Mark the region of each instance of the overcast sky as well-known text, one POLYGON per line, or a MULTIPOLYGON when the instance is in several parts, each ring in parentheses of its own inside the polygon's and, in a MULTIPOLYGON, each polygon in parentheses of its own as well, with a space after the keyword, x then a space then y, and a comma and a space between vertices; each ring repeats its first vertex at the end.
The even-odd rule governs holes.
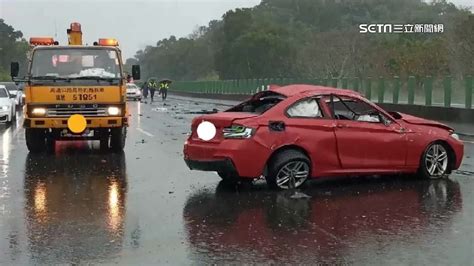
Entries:
MULTIPOLYGON (((159 40, 174 35, 178 37, 188 36, 197 26, 207 25, 210 20, 219 19, 228 10, 240 7, 251 7, 259 4, 261 0, 127 0, 29 0, 0 0, 0 17, 4 19, 6 23, 23 32, 26 38, 33 36, 57 36, 57 40, 61 43, 67 42, 66 30, 71 22, 76 21, 81 23, 84 41, 90 44, 99 38, 117 38, 124 53, 125 58, 132 57, 136 51, 143 48, 147 45, 154 45, 159 40)), ((456 5, 473 6, 473 0, 452 0, 456 5)))

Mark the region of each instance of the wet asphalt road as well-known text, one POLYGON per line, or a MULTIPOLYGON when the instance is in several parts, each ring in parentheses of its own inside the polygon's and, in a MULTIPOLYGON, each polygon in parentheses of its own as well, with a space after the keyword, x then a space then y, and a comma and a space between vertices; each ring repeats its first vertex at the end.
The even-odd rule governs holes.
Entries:
POLYGON ((313 264, 317 263, 370 265, 393 264, 426 265, 474 265, 474 145, 466 142, 466 155, 461 169, 447 180, 429 181, 408 177, 346 179, 310 182, 301 192, 304 197, 294 198, 294 192, 279 192, 268 190, 264 183, 238 188, 228 188, 219 183, 219 178, 215 173, 190 172, 182 160, 182 146, 188 132, 191 118, 196 115, 187 112, 226 108, 208 101, 172 97, 165 107, 161 101, 152 105, 133 102, 127 147, 123 154, 102 154, 95 143, 79 142, 58 143, 54 155, 29 155, 26 149, 23 130, 18 126, 0 127, 0 265, 53 264, 162 264, 185 265, 191 264, 266 263, 272 264, 291 263, 313 264))

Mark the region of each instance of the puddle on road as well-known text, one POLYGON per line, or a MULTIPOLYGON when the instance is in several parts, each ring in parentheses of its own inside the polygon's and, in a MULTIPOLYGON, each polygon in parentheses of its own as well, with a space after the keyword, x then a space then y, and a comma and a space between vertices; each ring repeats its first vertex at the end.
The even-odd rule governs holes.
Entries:
MULTIPOLYGON (((370 253, 362 252, 351 252, 354 248, 373 251, 374 246, 379 247, 378 254, 382 254, 428 240, 437 243, 446 237, 436 232, 450 231, 453 219, 462 209, 461 191, 458 183, 449 179, 432 180, 392 179, 334 181, 325 183, 318 183, 301 190, 301 195, 295 199, 294 193, 266 190, 259 187, 230 187, 221 182, 216 189, 207 188, 198 190, 188 198, 183 211, 184 226, 190 246, 198 261, 204 264, 211 264, 224 261, 230 257, 237 261, 255 264, 264 263, 274 259, 276 264, 311 264, 315 259, 326 264, 344 264, 339 258, 358 261, 370 253)), ((437 256, 436 251, 428 256, 437 256)))

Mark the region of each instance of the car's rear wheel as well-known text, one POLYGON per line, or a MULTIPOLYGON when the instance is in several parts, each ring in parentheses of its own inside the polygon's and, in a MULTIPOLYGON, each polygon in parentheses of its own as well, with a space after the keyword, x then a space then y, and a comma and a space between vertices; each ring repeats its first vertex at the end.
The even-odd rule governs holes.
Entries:
POLYGON ((423 178, 432 179, 437 179, 447 177, 449 170, 450 161, 449 151, 446 146, 442 143, 438 142, 434 142, 427 147, 422 156, 420 163, 419 173, 423 178))
POLYGON ((286 190, 286 189, 297 188, 304 184, 304 183, 310 176, 311 172, 310 161, 308 157, 300 151, 294 150, 285 150, 274 157, 271 161, 268 166, 268 173, 266 177, 267 182, 270 187, 275 188, 286 190))
POLYGON ((33 153, 37 153, 44 152, 46 149, 46 133, 44 129, 27 128, 26 130, 25 128, 25 134, 26 144, 29 151, 33 153))

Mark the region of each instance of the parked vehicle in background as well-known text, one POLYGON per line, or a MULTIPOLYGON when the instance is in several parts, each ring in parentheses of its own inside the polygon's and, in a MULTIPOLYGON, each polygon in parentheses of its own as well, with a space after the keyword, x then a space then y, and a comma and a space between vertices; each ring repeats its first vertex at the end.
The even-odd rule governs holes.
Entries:
POLYGON ((24 103, 24 94, 20 87, 13 82, 0 82, 0 85, 4 85, 8 91, 15 101, 15 104, 18 106, 22 106, 24 103))
POLYGON ((16 120, 16 108, 15 101, 10 94, 5 85, 0 85, 0 123, 5 123, 9 124, 13 121, 16 120))
POLYGON ((354 91, 310 85, 291 85, 283 87, 276 87, 256 94, 250 99, 224 112, 196 117, 192 123, 192 133, 184 145, 184 159, 190 169, 209 171, 216 171, 225 180, 252 180, 263 175, 270 186, 282 189, 297 188, 310 178, 319 177, 356 175, 375 175, 405 173, 417 173, 424 178, 438 178, 445 177, 461 165, 464 146, 452 128, 440 123, 396 112, 388 112, 369 101, 354 91))
POLYGON ((142 94, 140 89, 136 84, 132 83, 127 83, 127 99, 135 100, 136 101, 140 101, 142 97, 142 94))

